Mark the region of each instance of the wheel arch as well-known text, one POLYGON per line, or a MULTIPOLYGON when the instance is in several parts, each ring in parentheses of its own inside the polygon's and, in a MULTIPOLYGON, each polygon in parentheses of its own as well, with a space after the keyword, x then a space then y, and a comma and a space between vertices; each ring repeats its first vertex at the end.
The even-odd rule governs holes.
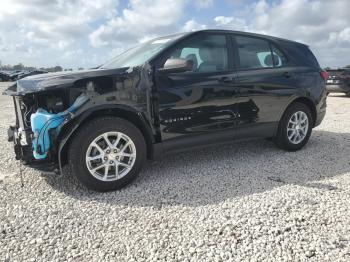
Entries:
POLYGON ((141 132, 144 137, 146 143, 147 149, 147 158, 152 159, 155 153, 154 150, 154 145, 155 141, 152 129, 146 118, 143 113, 139 112, 135 109, 131 107, 122 105, 115 105, 111 106, 104 106, 100 107, 92 108, 84 112, 62 127, 62 129, 57 139, 57 146, 58 162, 61 173, 62 171, 62 166, 68 162, 67 157, 67 153, 69 145, 77 131, 86 123, 96 118, 104 116, 113 116, 121 118, 126 120, 134 124, 141 132))
POLYGON ((306 97, 298 97, 291 102, 286 109, 292 104, 298 102, 307 105, 310 110, 312 115, 313 125, 314 126, 316 122, 317 116, 316 106, 315 104, 310 98, 306 97))
POLYGON ((313 126, 314 128, 317 119, 317 115, 316 106, 314 102, 309 98, 305 96, 300 96, 302 97, 294 97, 285 107, 282 111, 282 112, 279 119, 278 125, 276 125, 276 128, 274 134, 276 135, 278 131, 280 124, 280 122, 287 109, 293 104, 298 102, 307 105, 310 110, 312 114, 313 122, 313 126))

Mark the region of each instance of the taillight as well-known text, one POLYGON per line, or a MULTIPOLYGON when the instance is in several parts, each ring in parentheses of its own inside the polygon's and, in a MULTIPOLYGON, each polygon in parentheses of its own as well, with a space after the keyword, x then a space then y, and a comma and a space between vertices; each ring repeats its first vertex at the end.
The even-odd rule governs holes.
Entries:
POLYGON ((324 71, 321 71, 320 74, 322 78, 326 81, 327 80, 329 76, 328 72, 324 71))

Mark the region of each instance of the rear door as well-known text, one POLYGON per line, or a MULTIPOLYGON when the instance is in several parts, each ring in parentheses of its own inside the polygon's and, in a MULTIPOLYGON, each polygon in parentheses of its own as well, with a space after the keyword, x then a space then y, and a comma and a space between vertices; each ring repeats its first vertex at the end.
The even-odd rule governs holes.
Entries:
MULTIPOLYGON (((182 58, 191 60, 195 63, 192 71, 177 73, 156 73, 156 81, 160 121, 160 129, 163 142, 175 138, 185 138, 191 136, 189 143, 194 143, 193 135, 206 135, 210 133, 217 134, 218 131, 223 131, 232 132, 236 122, 236 108, 237 90, 233 80, 236 76, 233 70, 232 59, 230 62, 229 57, 232 57, 232 47, 229 35, 222 33, 201 32, 185 39, 170 51, 166 58, 182 58)), ((203 143, 203 141, 198 141, 198 143, 203 143)))
POLYGON ((264 137, 272 135, 278 123, 282 111, 295 92, 296 83, 294 75, 295 69, 288 60, 287 56, 273 43, 263 38, 241 35, 232 35, 236 53, 237 61, 236 60, 237 74, 238 98, 237 102, 238 120, 237 129, 238 136, 241 132, 245 136, 260 136, 264 137))

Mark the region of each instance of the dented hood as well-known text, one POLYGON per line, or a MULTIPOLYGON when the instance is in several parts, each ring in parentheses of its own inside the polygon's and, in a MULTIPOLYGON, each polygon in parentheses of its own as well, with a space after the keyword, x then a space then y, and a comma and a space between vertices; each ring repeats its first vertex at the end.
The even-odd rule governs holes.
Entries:
POLYGON ((53 73, 41 74, 27 77, 17 81, 16 83, 5 90, 4 95, 22 95, 55 89, 65 88, 73 86, 75 82, 84 79, 90 79, 92 80, 99 77, 121 75, 133 70, 130 68, 121 68, 117 69, 96 69, 80 71, 73 71, 53 73))

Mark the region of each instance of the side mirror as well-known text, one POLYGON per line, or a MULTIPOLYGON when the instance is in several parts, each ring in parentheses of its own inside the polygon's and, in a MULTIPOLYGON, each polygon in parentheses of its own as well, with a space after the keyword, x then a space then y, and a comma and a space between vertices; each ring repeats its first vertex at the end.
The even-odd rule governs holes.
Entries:
POLYGON ((192 60, 188 60, 180 58, 176 59, 169 58, 165 63, 163 68, 158 69, 158 71, 162 72, 171 73, 178 73, 182 72, 191 71, 193 70, 193 66, 194 64, 192 60))

